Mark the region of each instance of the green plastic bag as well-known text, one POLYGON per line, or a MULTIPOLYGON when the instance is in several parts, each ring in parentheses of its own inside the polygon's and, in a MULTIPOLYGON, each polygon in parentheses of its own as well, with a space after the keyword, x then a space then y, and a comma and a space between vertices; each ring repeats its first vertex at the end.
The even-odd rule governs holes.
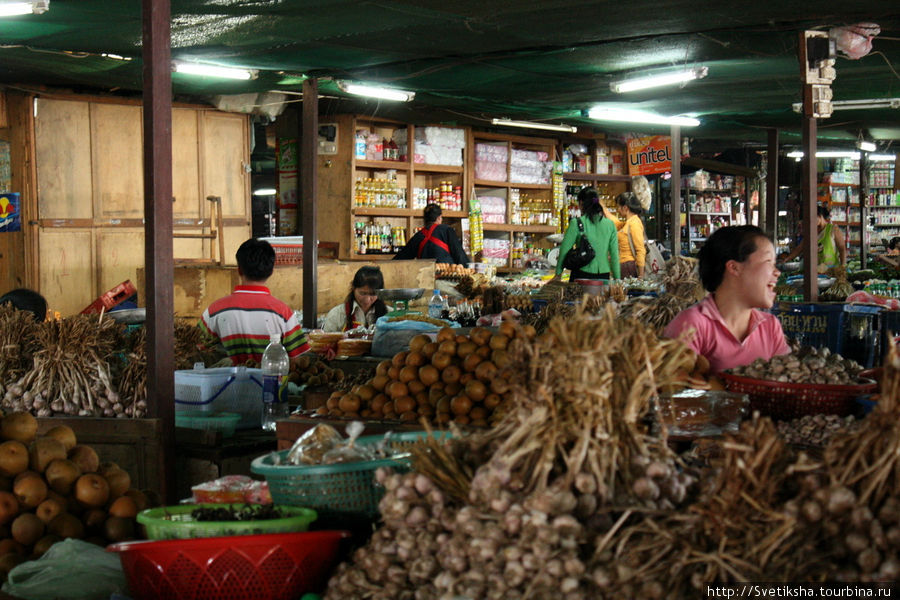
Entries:
POLYGON ((13 596, 30 600, 108 600, 113 593, 128 594, 127 582, 118 554, 108 552, 102 547, 75 539, 67 539, 53 545, 40 559, 23 563, 9 571, 7 582, 2 586, 2 591, 13 596))

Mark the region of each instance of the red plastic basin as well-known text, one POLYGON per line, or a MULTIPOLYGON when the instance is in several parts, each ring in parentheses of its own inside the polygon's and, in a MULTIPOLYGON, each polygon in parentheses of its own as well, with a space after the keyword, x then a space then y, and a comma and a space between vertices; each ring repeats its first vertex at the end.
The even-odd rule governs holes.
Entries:
POLYGON ((340 540, 351 535, 345 531, 315 531, 307 532, 171 540, 127 542, 111 545, 106 549, 119 553, 132 598, 138 600, 294 600, 303 594, 323 590, 337 558, 340 540))

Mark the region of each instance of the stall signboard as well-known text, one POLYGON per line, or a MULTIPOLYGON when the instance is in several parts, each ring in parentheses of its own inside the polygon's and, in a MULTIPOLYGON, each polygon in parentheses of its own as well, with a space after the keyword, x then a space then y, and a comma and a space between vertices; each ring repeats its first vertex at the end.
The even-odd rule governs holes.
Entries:
POLYGON ((649 136, 638 138, 631 138, 627 140, 628 160, 628 175, 633 176, 657 174, 671 171, 672 160, 671 141, 671 136, 649 136))
POLYGON ((277 198, 278 210, 278 234, 284 236, 297 235, 297 222, 299 190, 298 174, 299 166, 299 151, 298 140, 294 138, 278 138, 276 148, 276 156, 278 171, 278 194, 277 198))
POLYGON ((20 197, 19 193, 2 193, 0 196, 0 232, 14 232, 21 231, 20 197))

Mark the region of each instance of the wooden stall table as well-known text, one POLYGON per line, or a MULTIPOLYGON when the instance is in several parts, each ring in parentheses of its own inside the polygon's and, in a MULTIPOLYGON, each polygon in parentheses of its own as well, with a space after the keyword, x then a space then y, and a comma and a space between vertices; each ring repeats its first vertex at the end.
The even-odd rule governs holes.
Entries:
POLYGON ((237 430, 232 437, 222 437, 221 432, 200 430, 176 427, 175 434, 176 460, 176 490, 179 498, 190 498, 192 486, 227 475, 252 475, 250 468, 252 460, 276 449, 276 438, 272 432, 259 429, 237 430))

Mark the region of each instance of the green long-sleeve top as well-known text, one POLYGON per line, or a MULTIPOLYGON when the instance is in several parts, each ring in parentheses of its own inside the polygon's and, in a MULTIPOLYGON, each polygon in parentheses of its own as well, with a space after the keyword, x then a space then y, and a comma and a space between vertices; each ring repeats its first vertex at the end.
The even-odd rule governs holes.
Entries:
MULTIPOLYGON (((615 225, 606 217, 593 222, 590 218, 582 217, 586 237, 594 249, 595 255, 593 260, 580 270, 597 274, 610 272, 615 279, 621 278, 617 232, 615 225)), ((571 220, 568 226, 560 250, 556 267, 556 274, 561 275, 565 256, 574 246, 579 233, 577 220, 571 220)))

